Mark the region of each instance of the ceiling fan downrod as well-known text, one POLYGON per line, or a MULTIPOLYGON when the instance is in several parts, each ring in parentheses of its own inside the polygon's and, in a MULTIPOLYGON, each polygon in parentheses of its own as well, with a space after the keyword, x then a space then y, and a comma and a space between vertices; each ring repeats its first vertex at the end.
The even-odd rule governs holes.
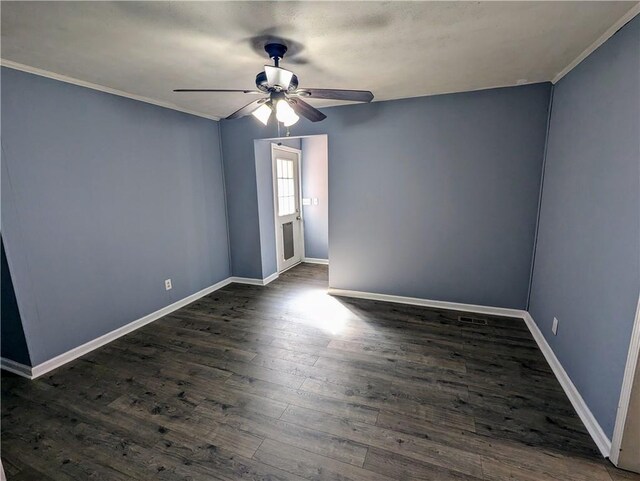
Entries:
POLYGON ((278 43, 267 43, 264 48, 267 53, 271 59, 273 59, 275 67, 279 67, 279 63, 280 59, 284 58, 284 56, 288 49, 285 45, 278 43))

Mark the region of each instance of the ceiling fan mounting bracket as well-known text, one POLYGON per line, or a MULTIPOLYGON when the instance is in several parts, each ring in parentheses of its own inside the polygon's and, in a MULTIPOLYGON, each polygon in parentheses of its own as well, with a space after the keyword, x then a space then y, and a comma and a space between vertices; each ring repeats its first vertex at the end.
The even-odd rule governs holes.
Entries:
POLYGON ((280 59, 282 59, 287 51, 287 47, 285 45, 278 43, 269 43, 264 46, 265 50, 269 56, 269 58, 272 58, 277 66, 280 59))

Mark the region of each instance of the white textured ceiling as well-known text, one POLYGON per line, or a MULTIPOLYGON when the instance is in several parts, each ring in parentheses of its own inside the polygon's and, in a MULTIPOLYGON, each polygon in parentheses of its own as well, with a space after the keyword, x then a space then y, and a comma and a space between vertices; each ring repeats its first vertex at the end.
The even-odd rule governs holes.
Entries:
MULTIPOLYGON (((255 75, 268 60, 261 47, 268 37, 288 38, 292 55, 282 63, 298 75, 302 87, 367 89, 373 92, 377 101, 551 80, 637 3, 633 2, 216 2, 86 2, 1 2, 1 55, 3 59, 139 96, 209 116, 224 117, 254 98, 241 94, 200 94, 172 93, 173 88, 253 88, 255 75)), ((309 101, 317 106, 335 105, 339 102, 309 101)))

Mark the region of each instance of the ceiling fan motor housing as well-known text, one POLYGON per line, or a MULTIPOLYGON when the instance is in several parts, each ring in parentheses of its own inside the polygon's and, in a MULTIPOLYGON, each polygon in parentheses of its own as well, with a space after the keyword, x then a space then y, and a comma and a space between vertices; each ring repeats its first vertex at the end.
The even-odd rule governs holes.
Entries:
POLYGON ((278 60, 283 58, 288 49, 285 45, 278 43, 267 43, 264 48, 270 58, 275 59, 273 60, 278 60))

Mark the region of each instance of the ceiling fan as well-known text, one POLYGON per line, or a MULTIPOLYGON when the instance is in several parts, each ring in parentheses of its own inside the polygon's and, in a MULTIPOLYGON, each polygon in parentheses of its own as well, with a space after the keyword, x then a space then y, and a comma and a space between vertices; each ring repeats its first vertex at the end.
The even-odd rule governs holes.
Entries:
POLYGON ((174 92, 216 92, 239 93, 263 95, 268 93, 268 97, 255 100, 230 115, 225 119, 235 119, 251 114, 266 126, 274 110, 277 120, 287 127, 296 123, 301 115, 314 123, 325 119, 326 115, 303 100, 303 98, 314 99, 329 99, 360 102, 371 102, 374 96, 370 91, 356 90, 298 88, 298 78, 294 73, 279 66, 280 61, 284 56, 287 50, 285 45, 278 43, 268 43, 264 48, 268 55, 274 61, 274 65, 265 65, 263 71, 256 75, 256 86, 258 90, 199 89, 175 89, 174 92))

